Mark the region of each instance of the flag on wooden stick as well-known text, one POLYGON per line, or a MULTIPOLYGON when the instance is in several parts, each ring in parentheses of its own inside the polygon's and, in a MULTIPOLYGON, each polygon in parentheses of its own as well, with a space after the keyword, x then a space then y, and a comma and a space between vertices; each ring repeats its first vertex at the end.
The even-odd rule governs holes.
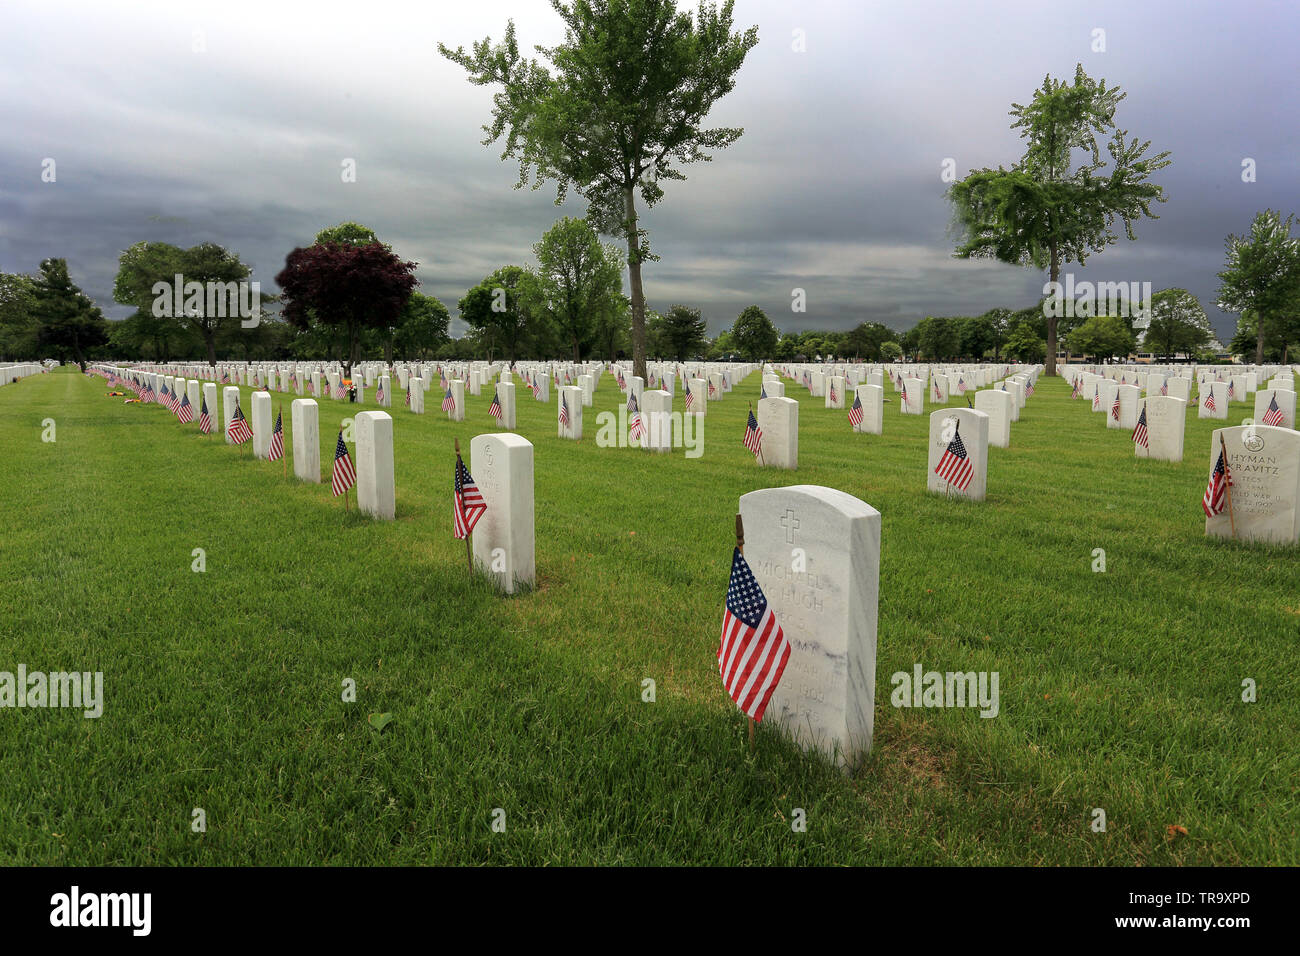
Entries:
POLYGON ((342 430, 339 430, 333 465, 332 482, 333 495, 337 497, 343 494, 356 483, 356 472, 348 450, 343 438, 342 430))
POLYGON ((717 656, 720 673, 725 689, 743 713, 760 723, 770 699, 782 676, 790 656, 791 647, 739 547, 733 551, 733 561, 723 616, 720 645, 717 656))
POLYGON ((1146 408, 1145 403, 1131 437, 1135 443, 1149 450, 1146 408))
POLYGON ((228 434, 232 442, 236 444, 242 444, 253 438, 252 431, 245 418, 237 401, 228 430, 228 434))
POLYGON ((1284 417, 1276 399, 1276 395, 1271 396, 1269 406, 1262 419, 1263 424, 1271 426, 1281 426, 1284 421, 1284 417))
POLYGON ((1221 513, 1225 507, 1228 487, 1232 485, 1230 470, 1226 462, 1225 452, 1222 447, 1203 496, 1202 505, 1207 517, 1212 517, 1221 513))
POLYGON ((283 443, 284 437, 282 422, 282 414, 278 412, 272 435, 268 452, 268 461, 280 460, 284 454, 284 447, 283 443))
POLYGON ((457 457, 454 482, 454 534, 457 539, 467 539, 476 524, 486 510, 487 506, 481 494, 458 452, 457 457))

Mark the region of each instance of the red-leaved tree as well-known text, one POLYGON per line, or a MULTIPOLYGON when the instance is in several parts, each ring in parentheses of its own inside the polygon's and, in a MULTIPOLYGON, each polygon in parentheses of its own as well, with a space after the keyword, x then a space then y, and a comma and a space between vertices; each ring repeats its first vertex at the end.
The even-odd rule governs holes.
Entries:
POLYGON ((347 358, 344 364, 344 377, 350 378, 353 366, 359 361, 362 329, 393 327, 418 281, 414 276, 415 262, 404 261, 381 243, 357 244, 327 242, 293 250, 286 258, 285 267, 276 277, 284 302, 283 317, 297 328, 306 329, 314 322, 346 329, 348 340, 347 358))

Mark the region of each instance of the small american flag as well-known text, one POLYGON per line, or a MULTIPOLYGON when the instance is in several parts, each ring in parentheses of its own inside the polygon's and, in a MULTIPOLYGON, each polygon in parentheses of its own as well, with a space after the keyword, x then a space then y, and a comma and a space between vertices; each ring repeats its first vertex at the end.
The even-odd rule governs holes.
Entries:
POLYGON ((200 431, 205 434, 210 434, 212 430, 212 423, 208 408, 206 404, 206 398, 202 396, 201 403, 199 425, 200 431))
POLYGON ((940 389, 938 387, 937 380, 932 380, 932 389, 933 401, 938 402, 942 400, 940 389))
POLYGON ((901 384, 901 394, 900 411, 905 411, 908 403, 908 399, 905 384, 901 384))
POLYGON ((855 392, 855 398, 848 414, 848 419, 851 425, 855 427, 860 426, 863 420, 864 412, 860 397, 855 392))
POLYGON ((177 414, 178 419, 182 424, 192 422, 193 420, 193 408, 186 394, 179 407, 177 414))
POLYGON ((334 392, 334 398, 337 400, 342 400, 345 395, 345 390, 341 380, 335 385, 334 392))
POLYGON ((382 382, 382 379, 380 379, 377 386, 375 398, 377 404, 383 405, 385 400, 385 393, 382 382))
POLYGON ((1272 395, 1270 400, 1270 404, 1262 420, 1263 424, 1271 426, 1281 426, 1284 420, 1284 416, 1276 400, 1276 395, 1272 395))
POLYGON ((1112 420, 1120 421, 1120 401, 1118 391, 1114 401, 1110 412, 1112 420))
POLYGON ((959 376, 959 379, 957 387, 959 394, 963 394, 967 391, 967 387, 964 381, 964 377, 959 376))
POLYGON ((765 389, 765 385, 761 385, 760 400, 768 398, 767 397, 765 389))
POLYGON ((1026 383, 1026 396, 1033 396, 1035 390, 1033 385, 1032 380, 1026 383))
POLYGON ((1227 488, 1233 484, 1230 471, 1225 461, 1223 449, 1221 449, 1202 500, 1203 509, 1209 518, 1222 513, 1226 506, 1227 488))
POLYGON ((485 501, 459 455, 458 454, 455 472, 454 487, 454 534, 457 539, 466 539, 472 532, 474 527, 487 508, 485 501))
POLYGON ((1215 411, 1216 409, 1216 404, 1214 400, 1212 387, 1207 390, 1207 396, 1203 406, 1208 410, 1215 411))
POLYGON ((950 485, 964 491, 968 486, 973 476, 973 467, 958 431, 957 431, 945 450, 935 469, 935 473, 950 485))
POLYGON ((408 384, 406 388, 405 399, 405 406, 409 408, 411 404, 411 384, 408 378, 408 384))
POLYGON ((281 412, 277 412, 277 417, 271 438, 268 454, 268 461, 274 461, 284 458, 284 437, 281 412))
POLYGON ((708 383, 708 393, 709 397, 715 397, 717 391, 715 386, 711 379, 710 379, 708 383))
POLYGON ((1228 397, 1230 401, 1235 397, 1235 391, 1234 382, 1232 378, 1230 378, 1228 384, 1229 384, 1228 393, 1228 397))
POLYGON ((498 391, 494 388, 494 393, 492 402, 489 408, 489 414, 500 422, 503 420, 503 409, 499 399, 498 391))
POLYGON ((832 404, 838 403, 838 398, 836 390, 833 381, 830 387, 830 392, 829 397, 832 404))
POLYGON ((643 429, 639 407, 636 401, 634 392, 629 391, 627 406, 627 411, 629 427, 628 436, 629 443, 641 440, 643 429))
POLYGON ((687 386, 685 396, 685 407, 687 411, 691 411, 693 407, 694 401, 693 393, 689 386, 687 386))
POLYGON ((1168 396, 1168 390, 1167 381, 1162 381, 1160 392, 1160 396, 1168 396))
POLYGON ((228 430, 228 435, 233 443, 242 444, 254 437, 237 401, 237 403, 228 430))
POLYGON ((1078 399, 1080 396, 1079 380, 1077 378, 1073 381, 1071 399, 1078 399))
POLYGON ((570 424, 570 418, 567 404, 567 400, 563 393, 561 395, 561 402, 559 412, 559 423, 567 430, 570 424))
POLYGON ((333 495, 337 497, 343 494, 356 483, 356 474, 354 466, 340 429, 337 440, 332 475, 332 483, 333 495))
POLYGON ((757 457, 761 454, 761 445, 762 433, 752 409, 749 410, 746 429, 743 440, 743 445, 757 457))
POLYGON ((1092 410, 1096 411, 1100 409, 1100 397, 1099 384, 1095 385, 1094 398, 1092 404, 1092 410))
POLYGON ((1135 443, 1149 449, 1146 410, 1145 403, 1131 437, 1135 443))
POLYGON ((449 413, 454 412, 456 405, 454 397, 449 387, 447 387, 441 405, 441 409, 449 413))
POLYGON ((725 688, 742 712, 760 723, 773 692, 780 681, 790 656, 791 647, 742 553, 738 548, 733 551, 733 561, 722 623, 720 647, 717 655, 720 673, 725 688))

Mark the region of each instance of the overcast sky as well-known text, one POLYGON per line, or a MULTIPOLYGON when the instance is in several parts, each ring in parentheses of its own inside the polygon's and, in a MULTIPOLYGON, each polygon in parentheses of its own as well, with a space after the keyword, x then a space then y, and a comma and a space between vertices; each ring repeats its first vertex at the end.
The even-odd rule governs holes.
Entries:
MULTIPOLYGON (((1257 210, 1300 212, 1299 4, 1293 2, 1009 2, 788 2, 737 0, 736 27, 758 26, 759 37, 730 94, 715 106, 710 125, 744 127, 745 135, 708 164, 694 164, 643 221, 659 260, 644 267, 648 306, 661 309, 678 302, 702 308, 714 335, 750 303, 762 306, 781 329, 846 328, 867 319, 904 329, 926 315, 963 315, 1033 304, 1046 278, 1034 269, 955 260, 941 164, 952 157, 959 172, 1016 162, 1023 149, 1006 116, 1013 102, 1027 102, 1046 75, 1071 79, 1076 65, 1128 93, 1116 116, 1120 127, 1172 153, 1173 165, 1156 175, 1168 198, 1149 222, 1075 271, 1076 278, 1187 287, 1201 299, 1225 344, 1236 320, 1213 307, 1228 232, 1245 232, 1257 210), (793 288, 807 290, 807 313, 791 312, 793 288), (1255 160, 1258 181, 1242 182, 1242 160, 1255 160), (1105 30, 1105 52, 1093 52, 1095 29, 1105 30), (804 32, 806 50, 794 50, 795 30, 804 32)), ((579 197, 556 208, 554 188, 513 190, 519 169, 481 142, 492 90, 474 86, 435 49, 499 36, 512 17, 524 47, 561 41, 561 21, 543 0, 456 2, 62 2, 5 0, 0 64, 0 271, 33 273, 44 257, 66 257, 75 281, 115 319, 131 311, 111 302, 118 255, 136 241, 217 242, 237 252, 269 292, 288 252, 329 224, 359 220, 418 266, 421 289, 455 308, 465 290, 501 264, 533 264, 532 245, 557 217, 586 212, 579 197), (342 162, 356 160, 357 182, 341 182, 342 162), (45 159, 55 160, 56 182, 41 182, 45 159)))

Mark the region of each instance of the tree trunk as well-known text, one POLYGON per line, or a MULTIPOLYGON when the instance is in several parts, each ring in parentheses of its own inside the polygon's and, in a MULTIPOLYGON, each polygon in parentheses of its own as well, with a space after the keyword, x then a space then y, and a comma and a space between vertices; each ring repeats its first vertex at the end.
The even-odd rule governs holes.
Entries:
POLYGON ((631 290, 631 332, 634 367, 633 374, 646 380, 646 353, 645 304, 642 281, 638 230, 633 187, 626 187, 624 191, 626 216, 629 275, 629 282, 631 290))
MULTIPOLYGON (((1047 349, 1045 374, 1050 377, 1056 375, 1057 331, 1058 318, 1054 315, 1048 315, 1047 320, 1047 349)), ((1050 248, 1051 255, 1050 268, 1050 281, 1055 284, 1059 282, 1060 265, 1056 246, 1054 242, 1050 248)))
POLYGON ((1257 347, 1255 359, 1255 364, 1259 365, 1263 364, 1264 337, 1265 327, 1264 319, 1263 315, 1257 313, 1257 347))

